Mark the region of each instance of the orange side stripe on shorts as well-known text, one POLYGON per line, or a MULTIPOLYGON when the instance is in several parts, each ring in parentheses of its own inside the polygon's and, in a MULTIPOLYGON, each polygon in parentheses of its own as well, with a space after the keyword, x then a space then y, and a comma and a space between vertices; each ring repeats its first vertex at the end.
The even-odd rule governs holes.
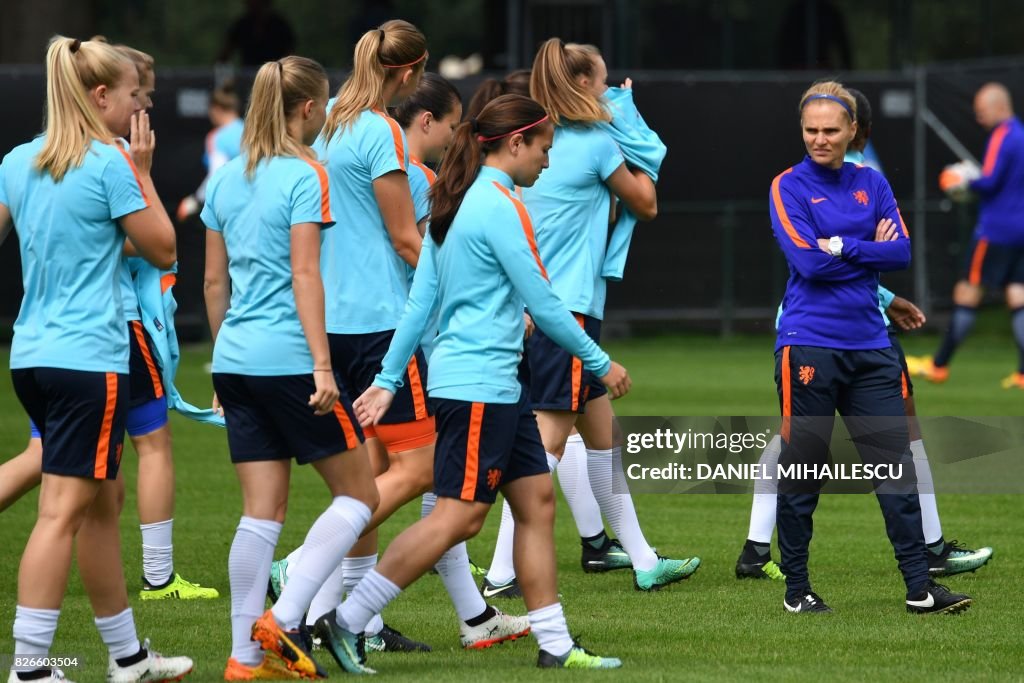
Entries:
POLYGON ((94 479, 105 479, 108 471, 107 465, 110 448, 110 441, 112 433, 112 425, 117 401, 118 379, 116 373, 105 373, 106 387, 106 402, 103 420, 97 444, 94 467, 94 479))
POLYGON ((493 182, 496 187, 511 200, 516 210, 521 222, 524 233, 533 255, 542 275, 546 280, 550 281, 538 250, 536 239, 531 220, 528 211, 522 201, 517 198, 506 188, 498 182, 493 182))
POLYGON ((780 432, 782 439, 788 443, 790 439, 792 408, 792 398, 790 358, 790 347, 786 345, 783 349, 781 372, 782 396, 782 426, 780 432))
POLYGON ((336 417, 342 429, 345 436, 346 446, 346 450, 350 450, 359 446, 359 440, 353 425, 347 413, 339 400, 335 404, 333 410, 336 417))
POLYGON ((425 395, 421 378, 418 367, 418 362, 415 354, 411 359, 407 368, 410 381, 409 385, 413 400, 415 417, 417 421, 428 417, 427 412, 425 395))
MULTIPOLYGON (((582 360, 574 356, 572 359, 571 378, 571 411, 577 411, 579 407, 579 397, 582 380, 582 360)), ((573 315, 582 329, 584 325, 583 315, 577 313, 573 315)))
POLYGON ((906 373, 901 370, 902 397, 905 401, 909 396, 909 391, 908 386, 907 377, 906 373))
POLYGON ((143 330, 143 324, 139 321, 131 321, 131 325, 144 358, 150 377, 153 386, 155 399, 162 397, 164 393, 160 376, 147 344, 143 330))
POLYGON ((399 167, 403 172, 406 171, 405 158, 405 148, 401 129, 398 123, 384 112, 377 110, 372 110, 377 114, 383 118, 388 124, 391 130, 394 141, 399 167))
POLYGON ((330 212, 330 201, 328 177, 325 169, 322 164, 308 159, 302 159, 314 169, 317 174, 320 188, 321 198, 321 221, 325 223, 331 222, 334 220, 330 212))
POLYGON ((987 249, 989 243, 987 239, 979 239, 972 257, 969 275, 969 283, 976 286, 981 284, 981 279, 984 261, 987 249))
POLYGON ((162 294, 172 287, 176 284, 176 275, 173 273, 167 273, 162 276, 160 281, 161 289, 162 294))
POLYGON ((485 403, 472 403, 470 422, 468 428, 467 446, 464 479, 460 499, 470 501, 474 500, 479 468, 479 449, 485 403))

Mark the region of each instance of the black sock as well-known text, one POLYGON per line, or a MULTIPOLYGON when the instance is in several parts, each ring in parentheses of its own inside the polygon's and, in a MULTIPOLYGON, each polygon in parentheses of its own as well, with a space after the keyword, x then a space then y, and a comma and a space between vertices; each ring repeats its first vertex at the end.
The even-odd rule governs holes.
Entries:
POLYGON ((478 616, 468 620, 465 623, 470 626, 479 626, 495 616, 496 611, 492 606, 488 605, 484 611, 478 616))
POLYGON ((606 543, 609 541, 605 531, 603 529, 599 534, 589 537, 581 537, 581 544, 588 545, 595 550, 599 550, 605 547, 606 543))
POLYGON ((935 355, 933 362, 936 367, 944 367, 948 365, 954 353, 966 338, 973 327, 977 313, 977 308, 956 305, 954 309, 949 326, 939 350, 935 355))
POLYGON ((27 672, 16 672, 17 679, 21 681, 27 681, 47 679, 52 675, 52 670, 47 668, 48 669, 39 669, 27 672))
POLYGON ((148 651, 144 648, 140 647, 139 651, 133 655, 115 660, 118 666, 123 667, 131 666, 147 658, 148 656, 148 651))
POLYGON ((942 554, 945 548, 946 543, 944 537, 940 536, 938 540, 933 543, 927 545, 927 548, 932 554, 937 556, 942 554))
POLYGON ((747 539, 744 545, 742 554, 745 561, 750 562, 767 562, 770 558, 770 543, 757 542, 747 539))
POLYGON ((174 581, 175 577, 175 573, 172 566, 171 572, 167 581, 159 585, 155 585, 149 584, 148 580, 144 576, 142 580, 144 585, 144 586, 148 586, 150 590, 160 590, 168 586, 174 581))

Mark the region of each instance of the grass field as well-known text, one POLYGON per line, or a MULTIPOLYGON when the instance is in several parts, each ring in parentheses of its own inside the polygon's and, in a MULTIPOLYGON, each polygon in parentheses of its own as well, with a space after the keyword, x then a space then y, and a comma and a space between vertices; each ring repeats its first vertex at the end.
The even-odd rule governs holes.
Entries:
MULTIPOLYGON (((917 617, 904 613, 902 586, 875 500, 867 495, 824 497, 817 513, 811 567, 816 589, 837 611, 827 618, 802 618, 783 614, 781 583, 735 581, 732 568, 746 535, 750 498, 737 495, 644 495, 635 500, 648 539, 660 552, 676 556, 698 554, 704 563, 693 579, 652 595, 634 592, 628 572, 586 576, 579 569, 579 547, 572 521, 561 501, 556 525, 561 592, 571 630, 598 653, 620 656, 626 664, 618 673, 538 672, 535 641, 527 640, 471 654, 458 649, 457 622, 437 576, 426 576, 386 610, 387 623, 434 646, 433 654, 371 656, 371 665, 389 679, 467 681, 608 678, 619 680, 951 680, 1023 680, 1021 579, 1016 573, 1024 547, 1023 498, 1012 496, 944 496, 938 499, 946 537, 997 548, 994 561, 980 572, 947 579, 949 587, 972 594, 976 605, 963 616, 917 617)), ((143 603, 137 600, 141 560, 134 494, 135 456, 126 445, 128 500, 122 520, 123 549, 130 594, 140 632, 164 652, 191 655, 197 662, 191 681, 219 681, 230 647, 227 553, 242 506, 223 431, 172 417, 178 478, 175 548, 177 569, 189 578, 222 590, 220 600, 203 603, 143 603)), ((609 352, 628 367, 634 379, 634 392, 615 406, 622 415, 771 415, 777 411, 770 339, 679 336, 611 343, 609 352)), ((928 415, 1022 415, 1024 393, 1002 391, 997 383, 1017 361, 1002 316, 990 320, 957 358, 951 380, 945 386, 918 385, 918 411, 928 415)), ((52 653, 84 656, 86 668, 68 672, 76 681, 102 681, 106 657, 79 580, 72 577, 52 653)), ((10 653, 19 557, 34 519, 36 495, 31 494, 0 516, 0 653, 10 653)), ((290 510, 279 549, 293 548, 328 500, 327 492, 307 467, 294 472, 290 510)), ((5 372, 0 380, 0 458, 21 450, 28 429, 5 372)), ((177 384, 197 404, 206 400, 211 384, 202 370, 209 348, 187 350, 177 384)), ((499 517, 494 513, 480 536, 469 543, 472 558, 488 562, 499 517)), ((413 504, 382 528, 382 539, 391 537, 420 514, 413 504)), ((908 353, 932 352, 936 339, 913 335, 905 340, 908 353)), ((502 601, 500 608, 521 613, 522 603, 502 601)), ((342 675, 325 656, 332 677, 342 675)))

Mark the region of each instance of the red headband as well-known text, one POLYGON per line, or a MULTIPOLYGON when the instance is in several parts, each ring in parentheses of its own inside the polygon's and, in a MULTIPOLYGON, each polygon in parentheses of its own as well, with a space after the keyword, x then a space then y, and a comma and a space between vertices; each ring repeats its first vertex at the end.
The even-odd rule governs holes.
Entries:
POLYGON ((482 143, 489 142, 508 137, 515 134, 520 133, 546 122, 550 117, 547 115, 535 122, 507 133, 491 137, 477 136, 477 140, 482 143))
POLYGON ((413 61, 406 64, 394 65, 381 63, 384 68, 403 68, 413 66, 426 59, 429 53, 426 50, 420 57, 413 61))

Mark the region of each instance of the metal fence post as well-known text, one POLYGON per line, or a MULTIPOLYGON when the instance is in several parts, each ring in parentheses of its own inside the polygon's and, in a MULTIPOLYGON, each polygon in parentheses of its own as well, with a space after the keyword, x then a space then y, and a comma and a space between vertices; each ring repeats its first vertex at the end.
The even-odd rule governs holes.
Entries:
POLYGON ((731 337, 734 333, 735 303, 735 232, 737 224, 737 215, 735 203, 729 200, 725 206, 720 220, 721 224, 722 246, 722 262, 721 266, 722 282, 720 311, 721 315, 720 333, 723 338, 731 337))
POLYGON ((912 241, 914 272, 914 299, 927 316, 931 313, 931 299, 928 282, 927 261, 926 200, 927 189, 926 180, 926 138, 927 130, 923 112, 927 108, 926 89, 927 68, 922 66, 916 68, 914 72, 915 81, 914 158, 914 222, 912 228, 912 241))

